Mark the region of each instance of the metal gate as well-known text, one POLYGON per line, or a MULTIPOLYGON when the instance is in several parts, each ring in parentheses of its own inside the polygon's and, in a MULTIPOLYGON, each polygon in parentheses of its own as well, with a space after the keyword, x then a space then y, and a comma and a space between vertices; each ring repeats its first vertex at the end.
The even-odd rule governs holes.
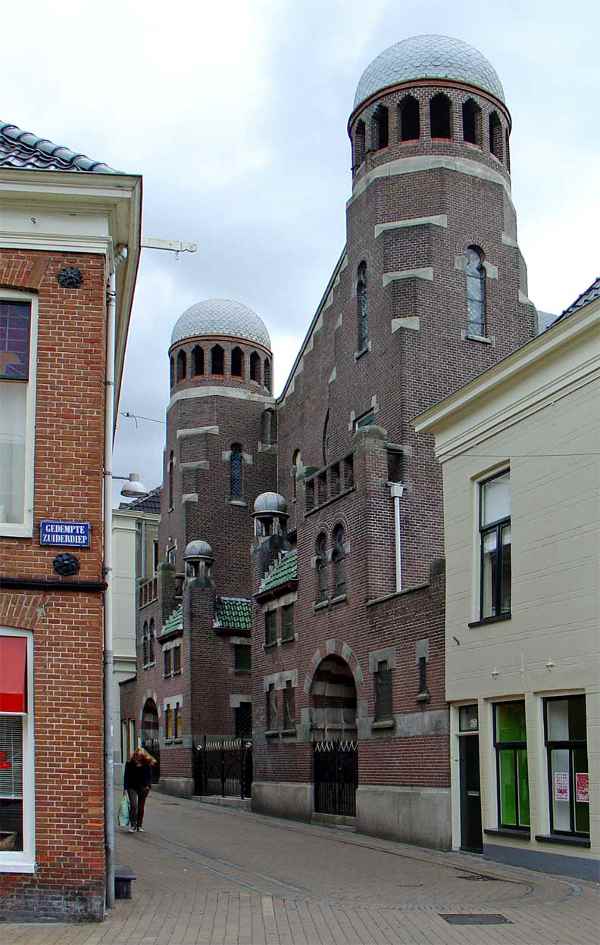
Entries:
POLYGON ((252 740, 245 738, 204 736, 194 749, 194 793, 198 795, 216 795, 246 798, 251 796, 253 771, 252 760, 252 740))
POLYGON ((160 744, 158 738, 142 738, 141 746, 154 757, 156 764, 151 767, 152 783, 154 784, 158 783, 160 779, 160 744))
POLYGON ((314 743, 314 804, 315 812, 348 816, 356 816, 356 790, 358 783, 358 743, 354 741, 323 740, 314 743))

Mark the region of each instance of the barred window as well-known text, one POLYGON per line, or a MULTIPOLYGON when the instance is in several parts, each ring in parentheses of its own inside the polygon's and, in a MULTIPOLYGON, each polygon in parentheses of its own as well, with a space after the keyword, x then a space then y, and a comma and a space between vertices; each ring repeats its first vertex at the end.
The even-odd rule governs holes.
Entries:
POLYGON ((275 731, 278 727, 277 695, 276 693, 275 686, 272 682, 268 687, 266 695, 266 727, 267 731, 275 731))
POLYGON ((363 260, 358 267, 357 274, 357 348, 359 352, 363 350, 367 347, 369 334, 368 323, 368 306, 367 283, 367 264, 363 260))
POLYGON ((375 721, 379 721, 388 720, 393 718, 393 701, 392 678, 392 671, 389 667, 387 661, 380 661, 377 665, 377 669, 374 675, 375 689, 375 721))
POLYGON ((483 263, 483 253, 478 247, 472 245, 465 250, 465 264, 464 269, 466 277, 467 311, 467 335, 484 336, 486 331, 486 272, 483 263))
POLYGON ((346 555, 345 546, 345 534, 343 525, 339 524, 335 528, 333 532, 333 548, 332 555, 334 586, 334 595, 339 596, 346 593, 346 578, 345 559, 346 555))
POLYGON ((327 540, 325 534, 320 534, 316 540, 315 553, 316 585, 316 600, 319 602, 326 600, 328 595, 327 578, 327 540))
POLYGON ((287 680, 283 693, 283 728, 286 730, 292 730, 295 726, 295 692, 291 680, 287 680))
POLYGON ((264 381, 264 385, 269 392, 271 391, 271 364, 269 359, 265 359, 264 364, 264 371, 263 375, 264 381))
POLYGON ((240 444, 232 444, 230 454, 230 493, 231 497, 241 497, 242 493, 242 467, 243 461, 242 448, 240 444))

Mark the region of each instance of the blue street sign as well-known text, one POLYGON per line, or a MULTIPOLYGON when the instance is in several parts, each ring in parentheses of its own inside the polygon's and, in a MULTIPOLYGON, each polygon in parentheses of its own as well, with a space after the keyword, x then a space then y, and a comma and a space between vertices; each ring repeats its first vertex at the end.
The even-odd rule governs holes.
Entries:
POLYGON ((83 522, 62 521, 54 520, 40 520, 40 545, 89 547, 90 543, 91 527, 89 523, 83 522))

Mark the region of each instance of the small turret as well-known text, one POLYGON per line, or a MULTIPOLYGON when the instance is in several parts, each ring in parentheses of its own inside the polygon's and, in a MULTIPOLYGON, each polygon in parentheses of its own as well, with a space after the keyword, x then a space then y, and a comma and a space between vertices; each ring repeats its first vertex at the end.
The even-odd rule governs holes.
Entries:
POLYGON ((188 543, 184 551, 185 573, 185 581, 187 586, 193 581, 197 587, 213 587, 212 569, 214 561, 214 557, 212 549, 208 542, 201 540, 195 540, 188 543))

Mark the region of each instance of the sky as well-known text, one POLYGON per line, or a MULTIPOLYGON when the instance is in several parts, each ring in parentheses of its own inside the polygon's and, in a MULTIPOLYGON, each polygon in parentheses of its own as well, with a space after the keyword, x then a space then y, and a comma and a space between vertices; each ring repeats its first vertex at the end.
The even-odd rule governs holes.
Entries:
POLYGON ((149 420, 119 417, 114 473, 138 472, 149 488, 160 483, 168 386, 168 346, 173 323, 191 303, 209 297, 232 297, 252 307, 267 323, 273 344, 275 394, 281 389, 345 240, 345 203, 351 192, 350 149, 346 128, 357 83, 364 68, 386 47, 413 34, 438 33, 455 36, 477 47, 492 62, 502 81, 513 122, 511 145, 513 198, 518 212, 519 243, 529 269, 529 295, 539 309, 559 313, 600 274, 598 238, 600 124, 598 120, 600 5, 596 2, 453 0, 243 0, 184 0, 171 4, 149 0, 111 0, 62 8, 52 0, 31 0, 26 4, 2 4, 3 35, 15 40, 3 43, 3 100, 0 118, 123 170, 144 175, 143 233, 147 237, 193 241, 199 245, 195 255, 143 250, 130 329, 120 410, 149 420))

